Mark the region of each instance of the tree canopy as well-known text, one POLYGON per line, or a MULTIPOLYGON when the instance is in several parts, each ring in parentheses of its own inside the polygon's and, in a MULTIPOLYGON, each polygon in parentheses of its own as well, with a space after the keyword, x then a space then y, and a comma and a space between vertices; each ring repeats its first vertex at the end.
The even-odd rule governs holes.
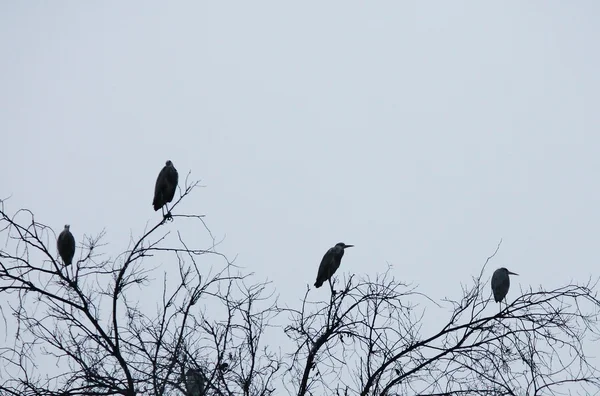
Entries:
POLYGON ((419 291, 419 287, 398 280, 392 267, 380 273, 345 274, 342 267, 333 277, 332 292, 326 300, 315 299, 310 278, 298 304, 278 301, 276 286, 250 271, 252 262, 240 266, 220 253, 202 214, 179 212, 180 203, 194 193, 198 183, 186 181, 171 207, 170 212, 131 241, 129 248, 114 257, 108 257, 108 237, 103 230, 89 236, 83 226, 71 224, 78 245, 72 265, 63 265, 56 250, 56 232, 29 209, 10 210, 13 200, 0 203, 0 234, 6 242, 0 248, 0 310, 6 331, 0 349, 0 394, 5 395, 318 395, 555 395, 568 393, 593 394, 600 390, 600 377, 586 349, 600 332, 595 280, 567 284, 555 289, 510 290, 511 298, 499 308, 490 296, 489 279, 495 253, 482 262, 482 269, 461 285, 447 285, 446 294, 456 296, 437 302, 419 291), (181 233, 178 226, 186 221, 205 231, 205 240, 181 233), (177 276, 168 275, 163 266, 177 267, 177 276), (426 318, 434 318, 435 331, 424 325, 426 318))

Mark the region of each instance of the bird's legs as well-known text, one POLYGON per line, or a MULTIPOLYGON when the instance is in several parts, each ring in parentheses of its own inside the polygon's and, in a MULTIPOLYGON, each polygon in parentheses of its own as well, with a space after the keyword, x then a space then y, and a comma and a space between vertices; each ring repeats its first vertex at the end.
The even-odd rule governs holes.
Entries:
POLYGON ((168 203, 164 203, 166 204, 162 207, 163 218, 166 220, 172 220, 172 215, 168 207, 168 203), (166 208, 166 215, 165 212, 165 206, 166 208))
POLYGON ((328 280, 330 287, 332 295, 335 295, 336 293, 333 286, 332 278, 331 276, 328 280))

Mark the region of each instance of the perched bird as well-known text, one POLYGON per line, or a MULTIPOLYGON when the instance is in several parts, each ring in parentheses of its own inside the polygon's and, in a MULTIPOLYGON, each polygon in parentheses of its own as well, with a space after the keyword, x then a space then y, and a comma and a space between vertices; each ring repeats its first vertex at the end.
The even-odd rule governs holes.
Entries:
POLYGON ((344 254, 344 249, 355 246, 353 245, 347 245, 343 242, 339 242, 333 247, 328 250, 323 257, 321 262, 319 268, 317 276, 316 281, 313 285, 317 288, 321 287, 324 282, 329 280, 337 270, 341 264, 341 260, 344 254))
POLYGON ((501 302, 505 297, 510 287, 510 280, 509 275, 519 275, 510 271, 506 268, 503 267, 496 270, 493 274, 491 282, 491 286, 494 296, 495 302, 501 302))
POLYGON ((186 375, 185 381, 187 392, 187 396, 205 396, 205 378, 201 370, 191 368, 187 370, 186 375))
MULTIPOLYGON (((153 203, 154 210, 156 211, 160 209, 165 205, 173 200, 178 182, 178 173, 171 160, 167 160, 165 165, 158 175, 156 182, 153 203)), ((168 212, 168 206, 167 208, 167 214, 168 212)))
POLYGON ((57 248, 60 255, 65 265, 70 265, 74 256, 75 250, 75 240, 70 230, 70 225, 65 225, 63 231, 59 235, 57 239, 57 248))

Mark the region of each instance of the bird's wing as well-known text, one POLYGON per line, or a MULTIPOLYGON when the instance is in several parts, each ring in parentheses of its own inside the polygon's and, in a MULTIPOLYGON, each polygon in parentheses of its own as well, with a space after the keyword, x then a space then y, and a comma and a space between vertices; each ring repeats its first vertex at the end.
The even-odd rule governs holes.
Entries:
POLYGON ((502 273, 497 271, 493 274, 491 284, 492 289, 495 301, 497 302, 502 300, 506 295, 509 289, 510 285, 510 280, 507 274, 506 276, 502 273))
POLYGON ((324 255, 320 264, 317 277, 317 281, 321 280, 326 281, 329 270, 329 268, 332 264, 333 253, 332 249, 329 249, 324 255))
POLYGON ((493 274, 491 281, 491 286, 493 290, 497 289, 500 285, 502 280, 502 277, 499 271, 497 269, 493 274))
POLYGON ((57 239, 57 246, 59 250, 61 249, 64 243, 64 239, 66 234, 66 230, 63 230, 59 235, 57 239))
POLYGON ((165 185, 165 197, 167 202, 171 202, 175 194, 177 188, 178 180, 178 172, 172 165, 166 173, 165 177, 167 178, 165 185))
POLYGON ((69 231, 67 231, 67 235, 65 236, 66 240, 73 251, 74 253, 76 243, 73 234, 69 231))
POLYGON ((157 205, 161 206, 164 204, 163 192, 168 182, 168 167, 163 167, 158 176, 155 185, 155 190, 154 194, 153 205, 157 205))
POLYGON ((178 181, 178 173, 175 167, 173 166, 171 166, 169 170, 169 180, 172 184, 177 185, 178 181))
POLYGON ((155 195, 160 191, 167 180, 168 177, 167 172, 168 174, 168 169, 165 165, 160 171, 155 184, 155 195))
POLYGON ((63 259, 67 263, 71 260, 74 255, 75 249, 75 241, 74 237, 71 232, 67 230, 63 230, 59 235, 57 239, 57 246, 59 253, 63 259))

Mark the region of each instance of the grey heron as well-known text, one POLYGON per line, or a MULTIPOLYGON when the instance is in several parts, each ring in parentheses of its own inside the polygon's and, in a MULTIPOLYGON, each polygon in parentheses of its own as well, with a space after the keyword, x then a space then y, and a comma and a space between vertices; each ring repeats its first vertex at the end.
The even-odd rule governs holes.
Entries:
POLYGON ((187 392, 187 396, 205 396, 205 379, 204 375, 201 370, 191 368, 187 370, 186 375, 185 381, 187 392))
MULTIPOLYGON (((156 180, 153 204, 154 210, 156 211, 160 209, 165 205, 173 200, 178 182, 178 173, 171 160, 167 160, 165 165, 160 172, 156 180)), ((169 213, 167 205, 167 214, 169 213)))
POLYGON ((503 267, 496 270, 493 274, 491 282, 491 286, 494 296, 495 302, 501 302, 506 296, 510 287, 510 280, 509 275, 519 275, 510 271, 506 268, 503 267))
POLYGON ((339 242, 333 247, 328 250, 323 257, 321 262, 319 268, 317 276, 316 281, 313 285, 317 288, 321 287, 324 282, 330 280, 330 279, 340 266, 343 255, 346 248, 352 247, 355 245, 347 245, 343 242, 339 242))
POLYGON ((57 239, 57 247, 59 254, 63 261, 65 265, 70 265, 74 256, 75 250, 75 240, 70 230, 70 225, 65 225, 63 231, 59 235, 57 239))

